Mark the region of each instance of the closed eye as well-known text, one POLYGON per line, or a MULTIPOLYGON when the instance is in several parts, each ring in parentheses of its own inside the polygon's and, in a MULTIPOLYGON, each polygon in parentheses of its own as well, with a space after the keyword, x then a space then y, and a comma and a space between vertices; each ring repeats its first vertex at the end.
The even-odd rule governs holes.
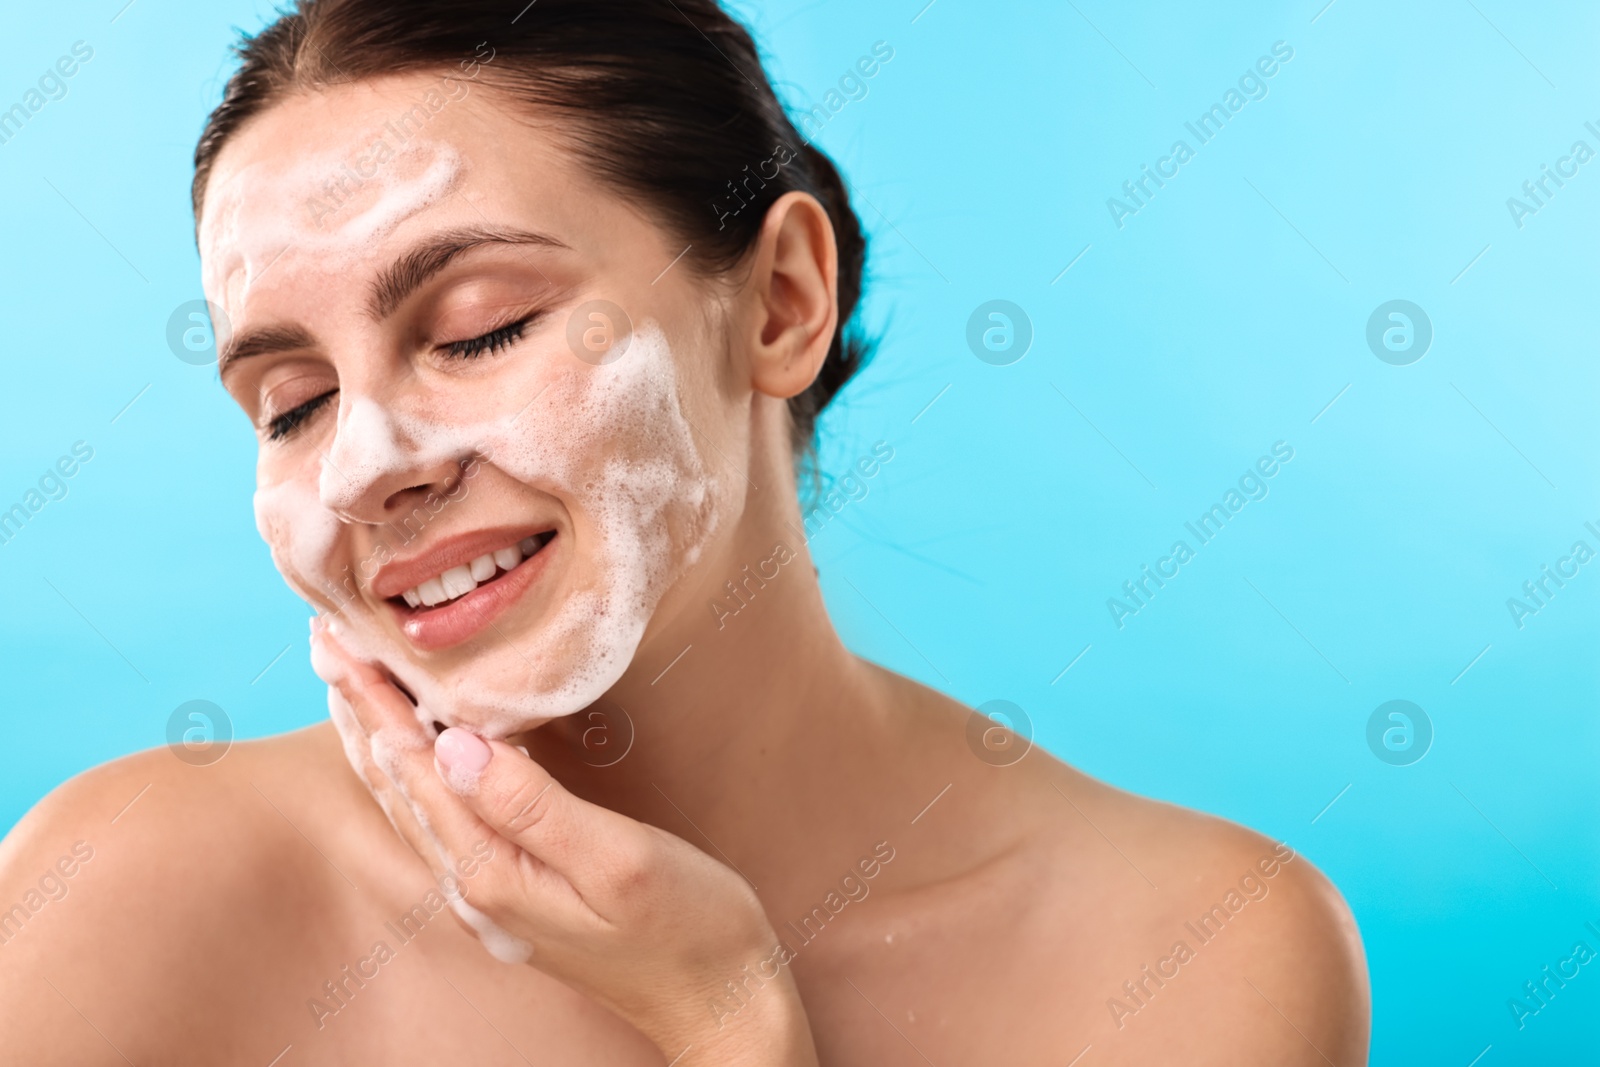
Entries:
POLYGON ((338 390, 334 389, 310 399, 274 418, 269 423, 269 439, 275 442, 282 441, 291 435, 331 399, 337 396, 338 390))
POLYGON ((505 325, 476 338, 450 343, 442 347, 448 358, 463 360, 473 359, 485 353, 492 353, 515 342, 520 339, 526 327, 538 315, 530 315, 518 321, 505 325))

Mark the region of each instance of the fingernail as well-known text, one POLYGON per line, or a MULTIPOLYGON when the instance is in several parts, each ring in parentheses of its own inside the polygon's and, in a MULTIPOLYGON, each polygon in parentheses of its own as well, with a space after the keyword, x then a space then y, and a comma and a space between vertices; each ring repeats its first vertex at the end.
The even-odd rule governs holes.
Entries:
POLYGON ((436 758, 444 772, 444 779, 457 793, 468 793, 475 790, 477 778, 492 759, 492 750, 481 738, 467 730, 451 727, 440 734, 434 744, 436 758))
POLYGON ((323 620, 320 615, 313 615, 309 621, 309 629, 311 637, 313 640, 321 634, 324 628, 323 620))

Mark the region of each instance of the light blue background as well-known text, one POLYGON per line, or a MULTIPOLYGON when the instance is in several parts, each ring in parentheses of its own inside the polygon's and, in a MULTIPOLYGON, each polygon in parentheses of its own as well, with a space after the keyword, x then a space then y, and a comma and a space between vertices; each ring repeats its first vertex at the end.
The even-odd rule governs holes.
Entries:
MULTIPOLYGON (((1592 563, 1519 631, 1505 603, 1597 522, 1595 246, 1600 160, 1591 162, 1519 230, 1505 202, 1580 137, 1600 151, 1595 8, 1485 0, 1397 5, 1354 0, 1239 5, 910 2, 786 1, 747 10, 789 99, 810 106, 880 39, 896 54, 819 136, 853 183, 874 241, 868 322, 892 325, 878 359, 825 422, 824 468, 841 470, 881 438, 896 457, 813 542, 831 609, 853 648, 974 704, 1004 697, 1028 710, 1039 742, 1088 772, 1135 791, 1218 813, 1290 841, 1341 886, 1365 934, 1374 988, 1376 1064, 1567 1063, 1600 1036, 1600 965, 1590 965, 1518 1033, 1506 1001, 1600 922, 1595 657, 1600 562, 1592 563), (1105 604, 1278 439, 1294 446, 1295 459, 1122 630, 1105 604), (1430 753, 1408 768, 1380 763, 1364 740, 1369 713, 1397 697, 1423 706, 1437 731, 1430 753), (978 361, 963 339, 971 310, 997 297, 1023 306, 1036 334, 1025 359, 1004 368, 978 361), (1436 336, 1420 363, 1391 367, 1366 348, 1368 314, 1394 297, 1426 308, 1436 336), (1183 128, 1280 39, 1295 55, 1211 143, 1198 147, 1183 128), (1119 231, 1105 201, 1182 136, 1197 155, 1119 231)), ((12 503, 79 438, 96 456, 0 555, 6 754, 0 764, 0 827, 76 771, 163 740, 169 712, 194 697, 222 704, 244 737, 282 731, 320 718, 324 699, 303 655, 306 609, 281 584, 251 521, 253 437, 207 369, 175 360, 163 336, 172 308, 200 294, 187 195, 193 142, 229 68, 230 26, 260 27, 269 4, 224 0, 103 0, 8 8, 0 38, 0 107, 12 103, 77 39, 96 54, 0 153, 4 388, 0 392, 0 507, 12 503)))

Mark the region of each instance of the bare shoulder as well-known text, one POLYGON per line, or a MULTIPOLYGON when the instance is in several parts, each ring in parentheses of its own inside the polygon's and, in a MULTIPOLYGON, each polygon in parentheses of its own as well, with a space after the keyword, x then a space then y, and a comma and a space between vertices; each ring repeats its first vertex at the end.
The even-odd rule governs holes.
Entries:
POLYGON ((1061 862, 1092 856, 1099 876, 1081 884, 1095 915, 1117 921, 1073 936, 1097 941, 1093 1000, 1107 1040, 1101 1062, 1141 1062, 1155 1052, 1193 1063, 1360 1065, 1366 1063, 1370 1020, 1370 994, 1361 937, 1347 903, 1329 879, 1293 847, 1226 820, 1118 790, 1050 759, 1035 768, 1063 808, 1060 833, 1048 836, 1061 862))
POLYGON ((317 870, 294 819, 305 821, 318 803, 336 805, 341 776, 331 775, 327 731, 315 727, 274 738, 237 744, 215 765, 191 767, 163 748, 127 756, 78 775, 43 798, 0 843, 0 1045, 27 1051, 27 1062, 122 1063, 122 1056, 162 1055, 155 1041, 203 1002, 212 1010, 226 1011, 228 997, 242 995, 244 983, 219 979, 257 966, 299 902, 337 872, 317 870))
POLYGON ((1175 1063, 1256 1067, 1359 1067, 1367 1062, 1371 998, 1364 953, 1353 914, 1333 883, 1298 849, 1221 818, 1119 789, 1077 770, 1042 749, 990 734, 978 711, 908 681, 904 705, 916 711, 902 768, 917 770, 917 790, 898 801, 916 812, 896 874, 916 892, 904 895, 895 930, 938 931, 939 957, 926 962, 942 974, 958 959, 973 973, 1006 975, 1008 988, 1030 991, 1002 1004, 986 998, 986 986, 962 987, 966 1004, 985 1003, 981 1018, 969 1012, 963 1027, 975 1042, 963 1055, 972 1060, 984 1042, 1018 1049, 1015 1062, 1068 1062, 1092 1045, 1088 1065, 1175 1063))
POLYGON ((269 849, 283 834, 252 835, 247 832, 273 822, 267 816, 277 808, 273 794, 299 798, 336 789, 339 783, 327 773, 332 754, 328 728, 319 726, 257 741, 235 743, 222 759, 202 767, 186 763, 166 749, 152 749, 116 759, 75 776, 48 794, 0 841, 0 890, 33 880, 35 866, 53 867, 60 854, 78 850, 80 872, 56 871, 74 885, 87 885, 95 872, 116 867, 132 903, 141 901, 138 892, 153 891, 166 900, 184 888, 164 880, 190 866, 225 874, 237 866, 276 860, 269 849))

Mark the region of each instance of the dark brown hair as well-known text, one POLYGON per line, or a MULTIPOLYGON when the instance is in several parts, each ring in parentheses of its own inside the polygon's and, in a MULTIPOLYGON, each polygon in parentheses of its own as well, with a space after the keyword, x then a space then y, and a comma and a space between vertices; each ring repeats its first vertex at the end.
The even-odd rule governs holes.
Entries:
POLYGON ((440 69, 460 80, 464 71, 564 120, 561 134, 598 178, 620 192, 641 197, 665 226, 692 246, 689 258, 701 272, 719 273, 737 266, 759 235, 767 205, 788 191, 801 190, 818 198, 832 221, 839 252, 839 326, 819 375, 807 390, 789 401, 797 454, 809 454, 818 413, 863 364, 871 348, 855 325, 865 254, 865 238, 839 173, 830 160, 797 132, 764 73, 753 38, 713 0, 538 0, 517 13, 522 0, 299 0, 263 30, 234 46, 242 65, 227 82, 222 102, 209 116, 196 148, 192 200, 198 220, 208 178, 221 149, 244 124, 291 93, 397 73, 440 69))

